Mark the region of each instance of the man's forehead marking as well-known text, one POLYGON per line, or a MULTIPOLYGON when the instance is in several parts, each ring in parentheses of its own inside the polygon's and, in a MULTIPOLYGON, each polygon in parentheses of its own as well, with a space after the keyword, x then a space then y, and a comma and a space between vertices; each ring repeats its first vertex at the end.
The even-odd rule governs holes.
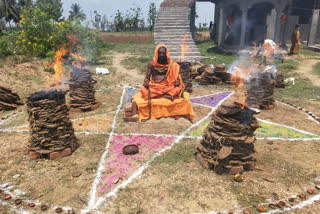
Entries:
POLYGON ((166 48, 165 47, 161 47, 159 50, 159 52, 166 52, 166 48))

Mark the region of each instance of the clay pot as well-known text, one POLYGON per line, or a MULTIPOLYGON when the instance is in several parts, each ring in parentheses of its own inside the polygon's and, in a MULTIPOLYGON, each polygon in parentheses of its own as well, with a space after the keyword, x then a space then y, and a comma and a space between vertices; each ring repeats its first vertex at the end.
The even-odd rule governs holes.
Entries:
POLYGON ((15 202, 16 205, 20 205, 22 202, 22 200, 20 199, 16 199, 15 202))
POLYGON ((9 194, 5 194, 4 196, 4 200, 8 200, 11 199, 11 195, 9 194))
POLYGON ((122 150, 124 155, 133 155, 139 153, 139 148, 138 146, 134 144, 129 144, 131 145, 124 146, 122 150))
POLYGON ((290 202, 294 202, 295 200, 295 198, 289 198, 288 201, 290 202))
POLYGON ((278 203, 281 207, 285 206, 285 202, 283 201, 279 201, 278 203))
POLYGON ((276 209, 278 207, 274 204, 269 204, 268 207, 272 209, 276 209))
POLYGON ((309 194, 313 194, 314 193, 312 189, 308 189, 307 191, 309 194))
POLYGON ((56 208, 55 212, 56 210, 56 213, 62 213, 63 211, 63 209, 61 208, 56 208))
POLYGON ((258 206, 257 209, 259 212, 264 212, 265 210, 265 208, 261 206, 258 206))
POLYGON ((32 202, 28 204, 30 208, 31 207, 35 207, 35 203, 32 202))
POLYGON ((247 209, 243 211, 243 214, 251 214, 251 211, 247 209))
POLYGON ((42 211, 46 211, 48 208, 48 206, 46 205, 42 205, 41 208, 42 211))
POLYGON ((307 198, 305 194, 300 194, 299 197, 303 200, 305 200, 307 198))

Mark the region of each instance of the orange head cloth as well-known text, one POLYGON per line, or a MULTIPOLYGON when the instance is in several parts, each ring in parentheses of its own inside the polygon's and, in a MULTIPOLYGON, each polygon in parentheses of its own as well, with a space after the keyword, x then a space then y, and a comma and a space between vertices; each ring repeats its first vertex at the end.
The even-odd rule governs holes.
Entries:
POLYGON ((152 64, 153 65, 155 69, 159 69, 168 68, 169 65, 171 61, 168 50, 167 46, 163 44, 159 44, 156 48, 155 50, 155 54, 153 59, 152 64), (158 52, 161 47, 164 47, 166 50, 166 55, 168 64, 167 65, 163 65, 158 63, 158 52))

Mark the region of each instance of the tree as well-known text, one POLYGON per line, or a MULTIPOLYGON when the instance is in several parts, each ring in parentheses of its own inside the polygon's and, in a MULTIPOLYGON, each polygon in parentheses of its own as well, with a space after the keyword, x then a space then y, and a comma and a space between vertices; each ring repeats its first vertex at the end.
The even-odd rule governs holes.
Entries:
POLYGON ((142 13, 141 8, 131 8, 131 9, 133 12, 132 26, 134 31, 137 31, 138 30, 140 26, 139 25, 141 21, 142 13))
POLYGON ((36 6, 42 11, 48 13, 49 16, 53 19, 57 21, 59 21, 63 11, 62 4, 61 0, 37 0, 36 2, 36 6))
POLYGON ((19 16, 20 18, 19 12, 17 6, 17 4, 15 0, 1 0, 0 11, 0 18, 5 20, 5 22, 9 24, 11 30, 12 30, 11 23, 11 21, 14 21, 16 23, 20 22, 19 21, 19 16))
POLYGON ((21 9, 27 7, 29 7, 33 5, 33 1, 31 0, 18 0, 18 8, 21 9))
POLYGON ((124 19, 122 14, 118 9, 117 12, 114 18, 114 25, 116 32, 123 31, 124 29, 124 19))
POLYGON ((148 20, 147 20, 148 22, 150 31, 152 31, 154 27, 156 15, 157 15, 157 10, 155 4, 156 3, 150 3, 149 8, 148 16, 148 20))
POLYGON ((104 32, 108 27, 108 21, 106 16, 105 14, 102 18, 100 26, 102 31, 104 32))
POLYGON ((95 17, 94 15, 94 20, 91 20, 91 21, 93 25, 96 29, 100 29, 101 16, 96 10, 94 11, 95 17))
POLYGON ((73 20, 75 19, 79 19, 80 21, 84 21, 86 19, 86 15, 81 9, 81 8, 80 4, 76 3, 75 3, 71 5, 71 10, 69 12, 70 16, 69 14, 69 19, 73 20))

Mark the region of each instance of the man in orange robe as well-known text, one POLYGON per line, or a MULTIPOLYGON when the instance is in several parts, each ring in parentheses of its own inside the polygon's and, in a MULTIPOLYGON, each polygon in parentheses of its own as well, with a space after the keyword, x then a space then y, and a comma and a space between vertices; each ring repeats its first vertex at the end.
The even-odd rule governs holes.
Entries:
POLYGON ((139 112, 139 120, 145 119, 175 116, 187 116, 191 119, 195 118, 194 117, 193 109, 189 99, 189 94, 183 91, 185 87, 179 73, 180 71, 180 67, 177 62, 171 59, 167 48, 165 45, 161 44, 156 47, 155 51, 155 55, 148 65, 147 73, 144 82, 143 86, 138 94, 133 97, 137 104, 139 112))
POLYGON ((301 44, 300 39, 300 33, 299 29, 300 27, 301 26, 297 25, 296 24, 295 29, 292 33, 291 39, 292 45, 290 50, 290 54, 298 54, 300 49, 301 44))
POLYGON ((152 61, 149 63, 145 80, 141 91, 142 96, 146 101, 149 97, 149 89, 151 98, 158 98, 163 97, 171 100, 172 102, 175 98, 179 98, 184 89, 185 88, 179 73, 180 67, 175 61, 170 59, 167 47, 164 45, 158 45, 155 51, 155 55, 152 61))

